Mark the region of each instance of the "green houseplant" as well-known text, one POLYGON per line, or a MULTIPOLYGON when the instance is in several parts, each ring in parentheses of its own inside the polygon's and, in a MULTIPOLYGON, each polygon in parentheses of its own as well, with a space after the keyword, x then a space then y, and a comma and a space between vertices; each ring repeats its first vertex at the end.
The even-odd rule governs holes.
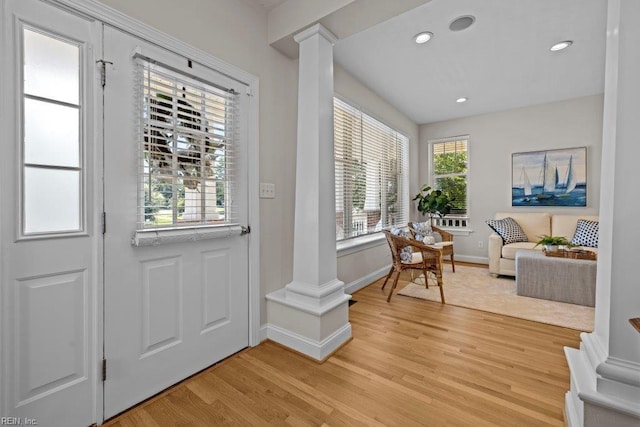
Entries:
POLYGON ((569 241, 565 237, 561 236, 542 235, 536 245, 536 247, 542 244, 547 251, 556 251, 558 248, 558 246, 566 246, 570 245, 569 241))
POLYGON ((419 192, 413 199, 414 201, 418 201, 417 209, 422 215, 430 217, 430 222, 434 216, 437 215, 441 218, 451 212, 453 199, 449 197, 449 195, 440 190, 434 189, 428 185, 424 185, 419 192))

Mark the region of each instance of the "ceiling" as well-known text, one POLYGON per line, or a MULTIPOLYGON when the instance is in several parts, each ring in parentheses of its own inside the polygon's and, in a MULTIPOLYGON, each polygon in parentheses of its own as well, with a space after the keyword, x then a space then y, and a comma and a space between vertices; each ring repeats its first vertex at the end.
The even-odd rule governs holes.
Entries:
MULTIPOLYGON (((334 58, 336 62, 418 124, 422 124, 603 93, 606 26, 606 0, 434 0, 424 5, 340 41, 334 47, 334 58), (477 21, 465 31, 453 32, 448 28, 451 21, 462 15, 473 15, 477 21), (422 31, 431 31, 435 36, 427 43, 419 46, 413 42, 413 36, 422 31), (550 45, 563 40, 573 40, 573 45, 566 50, 555 52, 549 51, 550 45), (459 97, 468 97, 467 103, 455 103, 459 97)), ((278 0, 259 0, 265 3, 274 3, 278 0)))
POLYGON ((272 9, 284 2, 285 0, 248 0, 252 3, 254 3, 263 7, 268 10, 272 9))

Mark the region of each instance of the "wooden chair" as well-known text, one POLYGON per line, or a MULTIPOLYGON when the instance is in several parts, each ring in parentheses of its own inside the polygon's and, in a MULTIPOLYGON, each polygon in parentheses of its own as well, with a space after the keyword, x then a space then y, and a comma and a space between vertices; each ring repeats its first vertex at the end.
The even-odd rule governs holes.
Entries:
MULTIPOLYGON (((450 259, 452 267, 452 271, 455 273, 454 251, 453 240, 453 234, 434 226, 431 226, 433 232, 441 234, 443 245, 442 243, 443 256, 450 256, 450 259)), ((414 226, 413 222, 409 222, 408 226, 411 233, 414 237, 418 233, 414 226)))
POLYGON ((398 272, 396 276, 387 298, 387 302, 389 302, 396 287, 401 272, 409 269, 422 271, 425 281, 425 285, 428 289, 428 273, 434 273, 440 291, 441 303, 445 304, 445 299, 443 291, 442 268, 442 249, 432 247, 423 244, 415 240, 404 237, 394 235, 388 230, 384 230, 392 255, 392 266, 382 286, 383 290, 394 272, 398 272), (412 247, 411 260, 402 260, 402 254, 404 247, 412 247))

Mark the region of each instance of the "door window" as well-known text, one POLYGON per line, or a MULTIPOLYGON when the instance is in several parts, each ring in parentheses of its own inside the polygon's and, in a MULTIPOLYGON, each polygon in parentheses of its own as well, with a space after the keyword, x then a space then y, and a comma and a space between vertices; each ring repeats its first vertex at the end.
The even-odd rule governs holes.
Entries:
POLYGON ((82 201, 81 193, 82 183, 82 152, 81 93, 80 89, 81 73, 81 45, 35 29, 24 27, 22 33, 23 90, 22 101, 23 132, 22 137, 22 232, 23 236, 79 232, 83 230, 82 201))
POLYGON ((236 218, 233 196, 236 159, 237 93, 232 90, 226 90, 176 72, 145 60, 138 59, 140 115, 140 130, 139 215, 138 230, 162 227, 229 224, 236 218))

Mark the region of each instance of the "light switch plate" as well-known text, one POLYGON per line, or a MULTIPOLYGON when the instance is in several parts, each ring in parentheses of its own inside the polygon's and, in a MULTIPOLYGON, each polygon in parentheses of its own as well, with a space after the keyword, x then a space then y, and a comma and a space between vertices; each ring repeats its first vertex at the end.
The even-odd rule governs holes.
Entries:
POLYGON ((275 198, 275 184, 271 183, 260 183, 259 196, 261 198, 271 199, 275 198))

